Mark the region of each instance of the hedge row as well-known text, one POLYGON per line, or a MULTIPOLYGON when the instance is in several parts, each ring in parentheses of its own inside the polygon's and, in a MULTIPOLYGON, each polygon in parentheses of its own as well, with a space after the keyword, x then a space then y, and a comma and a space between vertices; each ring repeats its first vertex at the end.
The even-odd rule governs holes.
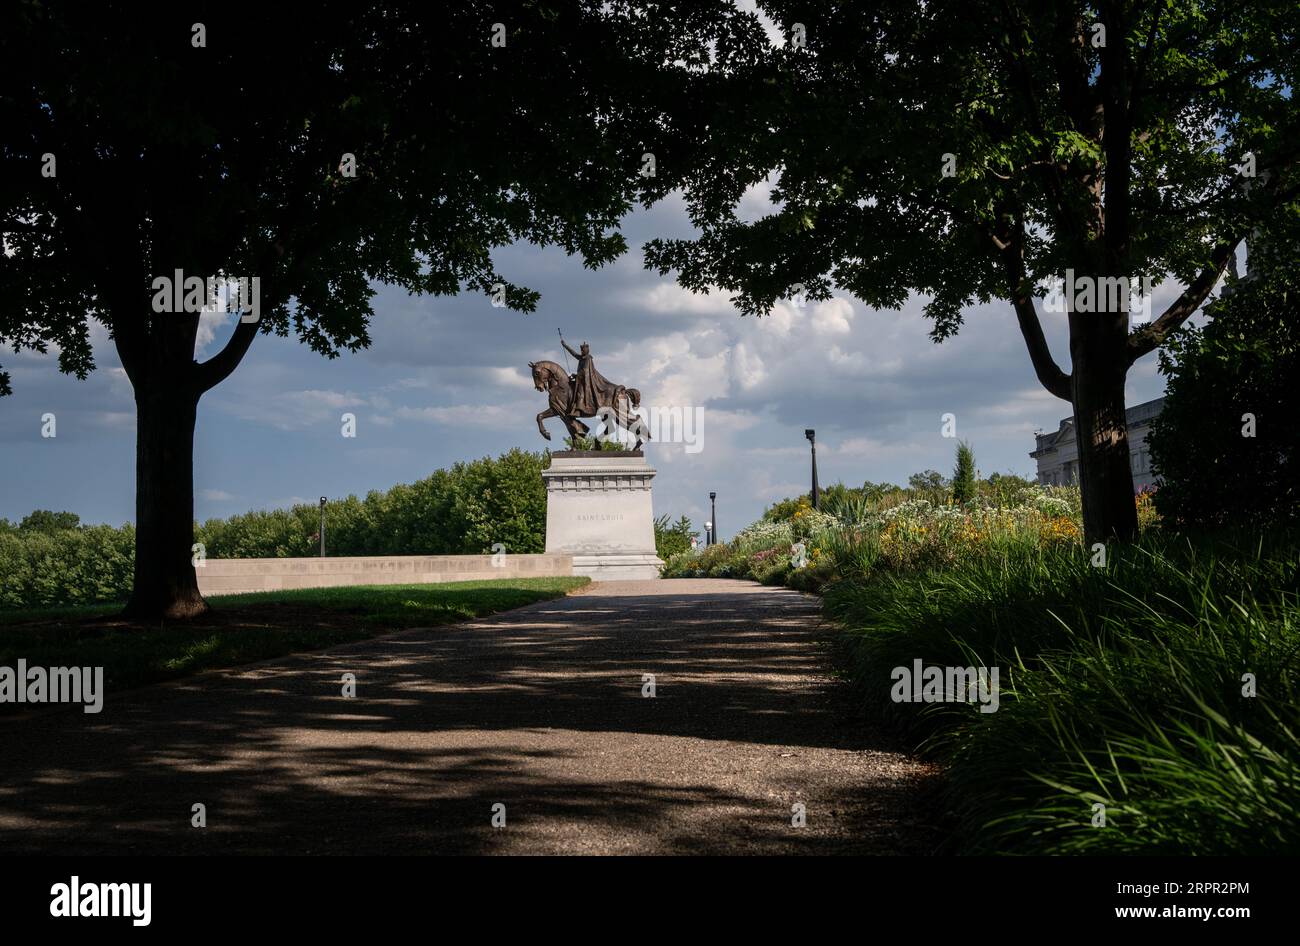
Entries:
POLYGON ((0 532, 0 608, 11 608, 85 604, 123 600, 129 593, 133 573, 134 529, 129 525, 119 528, 102 525, 44 533, 30 530, 0 532))

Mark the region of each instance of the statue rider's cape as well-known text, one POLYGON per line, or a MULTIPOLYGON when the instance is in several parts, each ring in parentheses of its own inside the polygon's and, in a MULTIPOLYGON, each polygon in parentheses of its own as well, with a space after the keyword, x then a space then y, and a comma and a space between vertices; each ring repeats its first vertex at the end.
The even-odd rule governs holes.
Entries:
POLYGON ((595 417, 601 404, 613 404, 622 390, 622 386, 608 380, 595 369, 592 356, 588 354, 579 359, 568 410, 569 416, 582 417, 595 417))

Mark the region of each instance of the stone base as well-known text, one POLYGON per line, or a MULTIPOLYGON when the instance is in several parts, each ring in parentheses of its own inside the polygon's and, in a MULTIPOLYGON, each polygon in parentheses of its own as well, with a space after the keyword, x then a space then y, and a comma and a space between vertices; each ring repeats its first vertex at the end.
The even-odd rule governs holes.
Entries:
POLYGON ((550 467, 542 473, 547 489, 546 552, 573 555, 573 573, 599 580, 655 579, 664 563, 655 555, 651 482, 656 472, 639 452, 568 452, 553 454, 550 467))
POLYGON ((573 554, 573 574, 590 577, 593 581, 620 580, 635 580, 658 579, 663 562, 654 553, 644 554, 599 553, 591 555, 573 554))

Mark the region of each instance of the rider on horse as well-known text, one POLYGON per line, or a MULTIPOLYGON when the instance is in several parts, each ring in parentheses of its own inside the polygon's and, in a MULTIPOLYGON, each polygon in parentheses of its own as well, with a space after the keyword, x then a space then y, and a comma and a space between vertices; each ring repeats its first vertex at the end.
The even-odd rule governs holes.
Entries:
POLYGON ((589 346, 585 341, 581 344, 580 351, 576 351, 561 339, 563 347, 578 360, 577 370, 571 377, 571 394, 567 413, 571 416, 595 416, 600 406, 616 403, 625 390, 623 386, 615 384, 607 379, 596 370, 589 346))

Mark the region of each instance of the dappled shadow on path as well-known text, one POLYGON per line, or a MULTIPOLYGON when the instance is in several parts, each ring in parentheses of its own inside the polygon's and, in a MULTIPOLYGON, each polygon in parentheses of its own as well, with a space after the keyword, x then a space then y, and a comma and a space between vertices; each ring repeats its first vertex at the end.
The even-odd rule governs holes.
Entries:
POLYGON ((539 604, 478 622, 396 635, 109 698, 101 716, 70 713, 0 724, 0 846, 14 851, 165 852, 457 853, 506 851, 613 852, 886 852, 925 850, 932 840, 918 821, 911 801, 925 768, 887 752, 845 712, 843 689, 828 679, 815 602, 801 595, 734 582, 658 582, 650 594, 621 586, 539 604), (208 828, 189 826, 194 803, 206 804, 208 828), (791 828, 791 807, 807 805, 808 827, 791 828), (494 804, 505 805, 507 826, 495 830, 489 822, 494 804), (356 697, 342 698, 343 674, 356 675, 356 697), (646 674, 654 675, 655 697, 645 698, 646 674))

